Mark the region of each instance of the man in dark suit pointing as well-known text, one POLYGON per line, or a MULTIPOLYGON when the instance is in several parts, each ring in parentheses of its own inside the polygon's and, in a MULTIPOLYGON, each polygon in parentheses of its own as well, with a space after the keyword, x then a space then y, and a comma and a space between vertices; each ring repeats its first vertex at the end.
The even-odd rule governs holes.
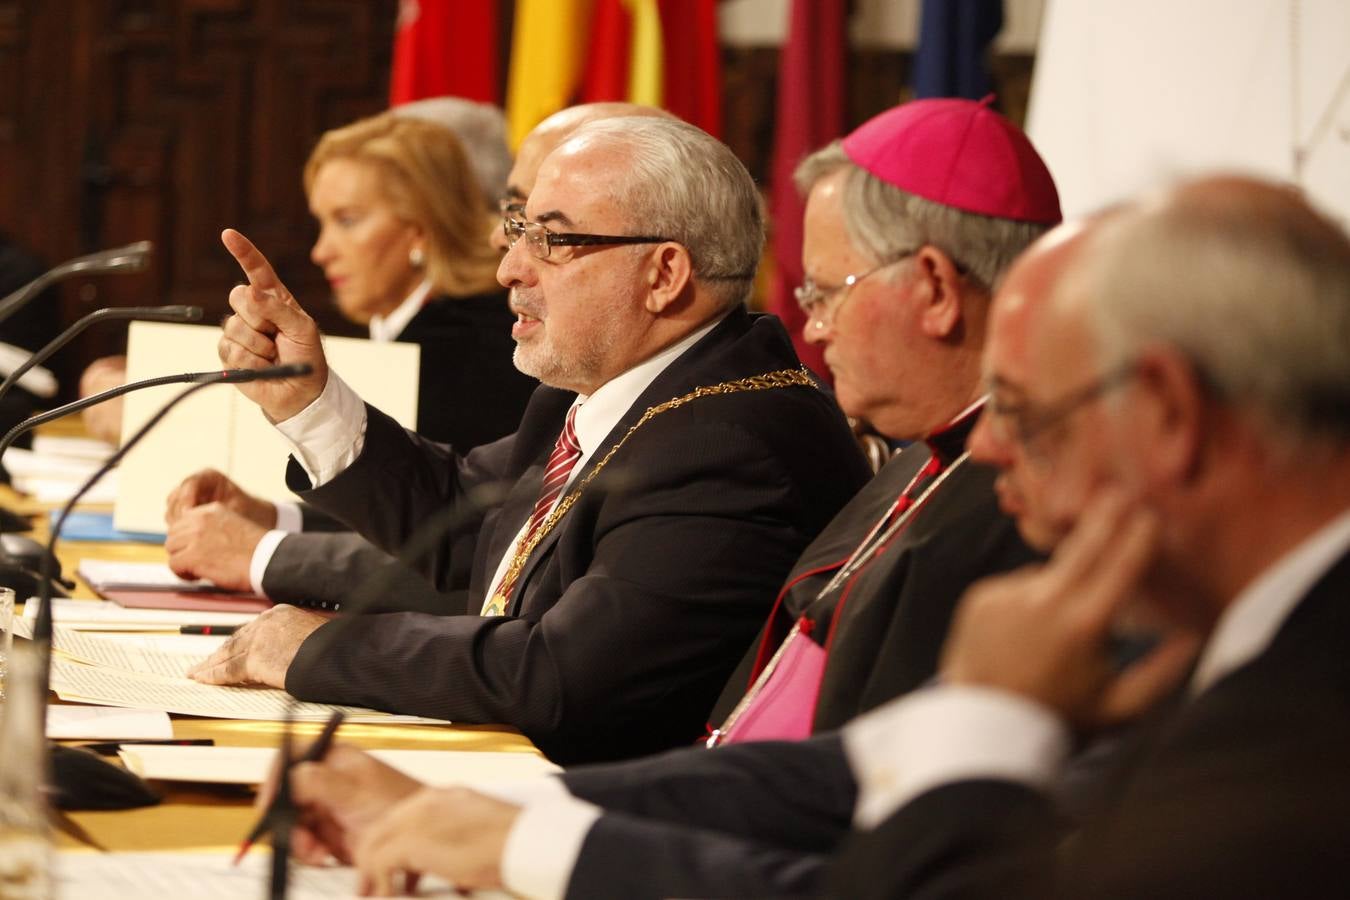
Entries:
POLYGON ((396 551, 430 515, 454 509, 455 525, 421 566, 438 588, 468 587, 470 615, 445 616, 398 612, 371 616, 330 644, 324 618, 289 606, 266 612, 192 673, 204 682, 282 685, 296 696, 464 721, 511 723, 559 762, 620 758, 693 741, 717 692, 767 612, 772 593, 802 549, 868 474, 839 409, 801 368, 779 322, 743 309, 763 241, 758 196, 749 175, 726 147, 685 122, 656 118, 620 118, 586 124, 546 158, 522 218, 507 218, 510 246, 497 275, 511 290, 517 367, 541 381, 515 435, 462 456, 412 436, 355 396, 325 365, 316 328, 281 286, 261 253, 235 231, 224 237, 251 282, 234 290, 220 354, 229 367, 310 361, 315 375, 248 393, 295 446, 290 482, 302 498, 341 519, 382 548, 396 551))

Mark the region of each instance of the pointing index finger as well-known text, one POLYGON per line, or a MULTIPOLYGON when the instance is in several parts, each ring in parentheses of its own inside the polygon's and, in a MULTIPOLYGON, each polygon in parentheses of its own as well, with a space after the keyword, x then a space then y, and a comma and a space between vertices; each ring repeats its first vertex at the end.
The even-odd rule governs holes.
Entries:
POLYGON ((259 290, 284 291, 284 287, 266 258, 246 236, 236 230, 226 228, 221 235, 222 242, 238 263, 246 276, 251 286, 259 290))

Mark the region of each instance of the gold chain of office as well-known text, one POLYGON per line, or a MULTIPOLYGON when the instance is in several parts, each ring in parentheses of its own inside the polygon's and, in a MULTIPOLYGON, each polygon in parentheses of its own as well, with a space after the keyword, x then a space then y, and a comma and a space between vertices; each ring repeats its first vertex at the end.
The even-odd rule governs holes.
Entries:
MULTIPOLYGON (((784 369, 696 388, 688 393, 648 408, 641 417, 607 452, 574 489, 567 494, 527 539, 520 543, 500 583, 512 590, 529 557, 537 546, 551 531, 576 502, 582 492, 606 466, 619 450, 638 429, 657 416, 705 397, 792 387, 816 387, 816 381, 806 368, 802 367, 797 369, 784 369)), ((492 599, 492 605, 504 611, 510 598, 502 594, 500 590, 492 599)))

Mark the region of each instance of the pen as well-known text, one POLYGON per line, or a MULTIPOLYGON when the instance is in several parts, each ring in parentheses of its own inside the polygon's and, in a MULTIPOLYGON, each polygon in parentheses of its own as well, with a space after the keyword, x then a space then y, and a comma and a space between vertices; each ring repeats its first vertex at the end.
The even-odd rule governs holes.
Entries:
POLYGON ((179 634, 192 635, 232 635, 242 626, 234 625, 183 625, 178 628, 179 634))
MULTIPOLYGON (((298 762, 318 762, 325 756, 331 746, 337 730, 345 714, 340 710, 334 710, 330 715, 317 739, 298 762)), ((270 830, 280 792, 278 791, 258 821, 241 844, 232 863, 236 866, 255 842, 270 830)), ((283 772, 281 778, 289 778, 289 772, 283 772)))
POLYGON ((76 745, 77 749, 81 749, 105 755, 115 754, 120 747, 128 745, 192 746, 214 746, 214 741, 210 739, 129 739, 127 740, 85 743, 76 745))

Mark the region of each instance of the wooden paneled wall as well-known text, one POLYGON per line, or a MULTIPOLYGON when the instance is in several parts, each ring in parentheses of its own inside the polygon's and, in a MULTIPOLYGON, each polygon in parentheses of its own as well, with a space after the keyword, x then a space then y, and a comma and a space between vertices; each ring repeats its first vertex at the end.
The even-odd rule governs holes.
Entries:
MULTIPOLYGON (((300 186, 300 169, 320 133, 385 106, 397 0, 0 0, 0 228, 49 263, 145 237, 157 243, 156 256, 148 274, 75 281, 59 292, 66 322, 98 306, 178 302, 203 305, 212 319, 225 315, 227 290, 240 276, 217 238, 222 226, 236 226, 260 243, 287 282, 331 332, 352 333, 330 308, 320 273, 307 259, 314 232, 300 186)), ((725 55, 727 141, 761 181, 767 173, 772 141, 777 58, 776 48, 727 48, 725 55)), ((850 55, 850 126, 905 97, 910 56, 897 51, 860 50, 850 55)), ((1030 57, 1007 57, 994 60, 1005 111, 1020 122, 1030 78, 1030 57)), ((125 328, 108 325, 54 361, 68 387, 83 361, 122 348, 125 328)))
MULTIPOLYGON (((67 322, 96 306, 178 302, 203 305, 213 319, 225 314, 228 289, 239 274, 217 239, 222 226, 236 226, 258 241, 299 296, 314 298, 327 327, 336 327, 320 274, 307 260, 314 233, 299 184, 300 169, 316 137, 325 130, 384 107, 397 0, 10 0, 0 3, 0 173, 0 228, 49 262, 147 237, 158 247, 149 273, 74 282, 60 293, 67 322)), ((124 329, 109 325, 60 359, 75 362, 121 347, 124 329)))

